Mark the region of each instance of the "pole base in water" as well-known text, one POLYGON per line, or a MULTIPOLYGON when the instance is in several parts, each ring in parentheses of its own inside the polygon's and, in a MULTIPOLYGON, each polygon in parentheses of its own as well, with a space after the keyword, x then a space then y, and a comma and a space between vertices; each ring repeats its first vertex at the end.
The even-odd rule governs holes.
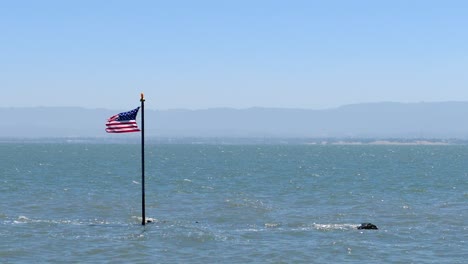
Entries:
POLYGON ((144 225, 146 224, 155 222, 155 219, 151 218, 146 218, 145 221, 142 221, 141 224, 144 225))

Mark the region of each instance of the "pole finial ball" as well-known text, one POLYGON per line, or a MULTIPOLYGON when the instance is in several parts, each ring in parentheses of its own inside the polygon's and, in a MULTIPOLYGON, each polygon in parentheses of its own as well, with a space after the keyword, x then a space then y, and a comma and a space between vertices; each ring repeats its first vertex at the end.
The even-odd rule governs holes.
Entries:
POLYGON ((141 100, 144 100, 144 93, 141 93, 141 100))

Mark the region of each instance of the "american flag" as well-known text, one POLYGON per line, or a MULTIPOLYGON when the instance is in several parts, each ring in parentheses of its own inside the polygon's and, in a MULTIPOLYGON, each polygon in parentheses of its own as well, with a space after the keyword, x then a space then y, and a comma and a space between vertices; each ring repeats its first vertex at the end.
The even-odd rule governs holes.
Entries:
POLYGON ((109 133, 120 133, 139 132, 140 130, 137 125, 136 120, 135 120, 140 107, 137 107, 137 108, 127 112, 123 112, 110 117, 107 121, 106 126, 106 132, 109 133))

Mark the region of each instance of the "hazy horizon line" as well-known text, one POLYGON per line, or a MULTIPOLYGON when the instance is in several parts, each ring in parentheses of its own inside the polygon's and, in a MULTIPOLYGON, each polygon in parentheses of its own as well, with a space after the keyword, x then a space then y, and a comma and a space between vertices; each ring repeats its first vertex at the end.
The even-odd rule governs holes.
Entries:
MULTIPOLYGON (((194 111, 217 110, 221 109, 232 110, 238 110, 261 109, 273 109, 296 110, 314 110, 319 111, 336 109, 349 106, 360 105, 385 104, 419 104, 456 103, 468 103, 468 101, 447 100, 445 101, 424 101, 412 102, 390 101, 373 101, 367 102, 349 103, 335 106, 318 108, 294 107, 259 106, 242 107, 224 106, 218 106, 198 108, 181 107, 167 108, 149 108, 147 104, 145 107, 147 110, 158 111, 194 111)), ((102 110, 117 111, 127 109, 124 107, 120 108, 92 107, 71 105, 67 106, 61 106, 57 105, 53 106, 49 105, 38 105, 36 106, 0 106, 0 108, 6 109, 25 108, 31 109, 32 108, 73 108, 89 110, 102 110)), ((140 105, 140 103, 136 103, 135 107, 140 105)))

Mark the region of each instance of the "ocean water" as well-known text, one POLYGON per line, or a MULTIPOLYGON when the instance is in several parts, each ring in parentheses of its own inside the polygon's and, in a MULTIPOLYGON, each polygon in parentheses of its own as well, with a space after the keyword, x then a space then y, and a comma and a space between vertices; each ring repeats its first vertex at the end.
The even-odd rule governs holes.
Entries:
POLYGON ((146 215, 154 221, 146 226, 141 225, 140 145, 122 144, 2 143, 0 149, 0 263, 52 263, 57 262, 86 263, 466 263, 468 259, 468 146, 325 146, 303 145, 146 145, 146 215), (380 230, 356 230, 361 222, 370 222, 378 226, 380 230))

